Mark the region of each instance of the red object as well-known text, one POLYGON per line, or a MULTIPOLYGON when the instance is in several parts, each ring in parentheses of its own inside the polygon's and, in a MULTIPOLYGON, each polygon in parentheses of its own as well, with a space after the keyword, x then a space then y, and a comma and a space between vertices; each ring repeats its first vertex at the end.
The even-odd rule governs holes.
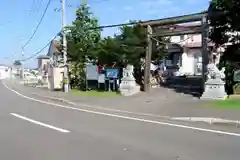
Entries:
POLYGON ((98 73, 101 73, 103 70, 103 66, 102 65, 98 65, 98 73))
POLYGON ((116 62, 113 62, 112 64, 112 68, 114 68, 116 64, 116 62))

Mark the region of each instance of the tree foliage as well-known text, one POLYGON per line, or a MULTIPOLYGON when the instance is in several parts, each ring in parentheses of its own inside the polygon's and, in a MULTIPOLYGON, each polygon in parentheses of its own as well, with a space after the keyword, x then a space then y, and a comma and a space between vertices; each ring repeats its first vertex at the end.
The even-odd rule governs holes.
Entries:
POLYGON ((97 56, 95 50, 100 40, 100 30, 95 28, 99 27, 97 18, 95 18, 93 14, 90 12, 90 8, 85 4, 83 4, 77 9, 76 14, 76 19, 73 21, 71 26, 67 26, 66 28, 67 34, 67 50, 68 60, 70 64, 70 68, 71 86, 76 88, 81 88, 81 89, 85 88, 85 69, 84 71, 86 59, 93 59, 97 56))
MULTIPOLYGON (((117 62, 123 64, 123 65, 130 64, 134 65, 135 67, 139 67, 140 65, 140 59, 145 57, 147 45, 147 39, 146 28, 138 24, 131 26, 124 26, 120 27, 120 34, 116 35, 112 37, 107 37, 102 40, 101 40, 98 52, 98 57, 101 62, 106 63, 117 62)), ((158 38, 154 41, 159 41, 164 43, 156 48, 158 49, 154 49, 152 55, 152 60, 159 60, 163 58, 166 54, 167 52, 166 46, 165 44, 169 42, 169 40, 165 38, 158 38)))
POLYGON ((239 61, 240 60, 239 55, 238 55, 240 50, 239 49, 239 42, 240 38, 239 34, 240 30, 240 11, 239 13, 240 7, 240 1, 238 0, 212 0, 209 7, 208 12, 209 10, 209 15, 208 17, 210 21, 211 30, 210 37, 218 47, 219 46, 229 43, 227 44, 233 44, 228 46, 227 45, 226 51, 227 55, 224 57, 232 61, 235 60, 239 61))
MULTIPOLYGON (((124 26, 120 27, 120 34, 109 37, 101 38, 100 34, 101 30, 99 28, 98 21, 93 15, 90 11, 90 8, 85 5, 81 5, 76 12, 76 18, 72 25, 66 28, 68 32, 67 36, 68 46, 68 59, 71 64, 71 69, 72 79, 75 85, 79 86, 79 81, 85 84, 82 77, 84 70, 84 63, 88 59, 93 60, 97 60, 104 65, 108 65, 114 62, 120 67, 130 64, 134 65, 136 69, 140 69, 141 63, 140 59, 145 57, 145 55, 147 44, 147 39, 146 28, 138 24, 131 26, 124 26)), ((154 50, 152 56, 154 60, 162 58, 162 55, 165 55, 166 51, 165 44, 157 48, 159 49, 154 50)), ((159 41, 166 43, 169 41, 164 38, 158 38, 159 41)))
POLYGON ((67 27, 68 32, 67 36, 68 46, 68 57, 70 61, 82 61, 82 63, 85 59, 87 55, 88 58, 94 58, 96 57, 94 48, 95 49, 96 45, 100 40, 100 30, 95 28, 99 27, 98 22, 98 21, 93 15, 90 11, 89 7, 86 5, 82 5, 77 9, 76 14, 76 18, 72 25, 67 27))
POLYGON ((226 48, 224 53, 221 59, 220 67, 222 66, 226 67, 226 87, 228 92, 232 94, 232 86, 234 85, 233 78, 233 72, 235 69, 239 69, 240 67, 236 62, 240 62, 240 39, 239 35, 240 29, 240 1, 238 0, 212 0, 209 7, 208 12, 208 18, 210 21, 211 30, 210 35, 210 39, 218 46, 216 47, 224 45, 226 48))
POLYGON ((15 60, 13 64, 16 66, 21 66, 22 64, 20 60, 16 60, 16 62, 15 60))

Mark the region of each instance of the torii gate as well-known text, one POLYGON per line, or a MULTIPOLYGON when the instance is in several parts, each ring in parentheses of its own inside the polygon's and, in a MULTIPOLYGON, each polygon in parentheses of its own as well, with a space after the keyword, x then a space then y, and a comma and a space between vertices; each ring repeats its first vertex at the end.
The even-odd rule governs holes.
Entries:
POLYGON ((145 58, 146 62, 144 74, 144 91, 147 92, 150 90, 150 68, 152 52, 153 42, 154 37, 160 37, 173 36, 189 34, 201 34, 202 36, 202 60, 203 58, 202 64, 203 62, 202 69, 202 87, 204 91, 204 85, 206 78, 205 79, 206 68, 206 64, 207 66, 209 60, 208 57, 208 33, 209 29, 207 21, 207 12, 202 12, 200 13, 192 14, 174 17, 155 20, 151 20, 142 22, 139 23, 147 28, 147 38, 148 46, 146 50, 146 54, 145 58), (201 21, 201 25, 197 24, 190 27, 183 27, 177 25, 179 24, 191 22, 198 22, 196 21, 201 21), (168 29, 168 31, 163 31, 161 27, 166 26, 168 29))

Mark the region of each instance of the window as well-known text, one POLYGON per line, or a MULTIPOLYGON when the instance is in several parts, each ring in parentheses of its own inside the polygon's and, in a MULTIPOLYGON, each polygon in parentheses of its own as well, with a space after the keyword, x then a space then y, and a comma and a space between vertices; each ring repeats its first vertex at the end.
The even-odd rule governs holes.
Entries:
POLYGON ((183 41, 184 39, 184 35, 180 35, 180 41, 183 41))
POLYGON ((191 40, 193 43, 194 39, 194 36, 191 36, 191 40))

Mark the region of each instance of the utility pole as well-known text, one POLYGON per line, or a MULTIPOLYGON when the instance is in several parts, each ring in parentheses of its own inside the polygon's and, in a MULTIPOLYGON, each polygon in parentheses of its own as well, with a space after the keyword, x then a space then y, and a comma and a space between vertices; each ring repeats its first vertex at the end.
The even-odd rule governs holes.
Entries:
POLYGON ((150 68, 151 64, 152 50, 152 41, 151 37, 152 33, 152 28, 149 24, 147 27, 147 41, 148 45, 146 49, 145 63, 144 76, 144 90, 145 92, 149 92, 150 88, 150 68))
POLYGON ((21 63, 21 77, 23 81, 24 79, 24 47, 22 47, 22 61, 20 61, 21 63))
POLYGON ((207 65, 209 61, 209 57, 208 44, 208 28, 209 30, 208 26, 207 17, 204 16, 202 19, 201 23, 202 27, 202 92, 204 92, 205 88, 206 75, 207 69, 207 65))
POLYGON ((64 92, 68 92, 69 90, 68 70, 67 57, 67 42, 65 29, 66 25, 65 16, 65 6, 66 8, 65 0, 61 0, 62 4, 62 31, 63 43, 62 47, 63 45, 63 51, 64 67, 64 77, 63 82, 64 88, 64 92))

